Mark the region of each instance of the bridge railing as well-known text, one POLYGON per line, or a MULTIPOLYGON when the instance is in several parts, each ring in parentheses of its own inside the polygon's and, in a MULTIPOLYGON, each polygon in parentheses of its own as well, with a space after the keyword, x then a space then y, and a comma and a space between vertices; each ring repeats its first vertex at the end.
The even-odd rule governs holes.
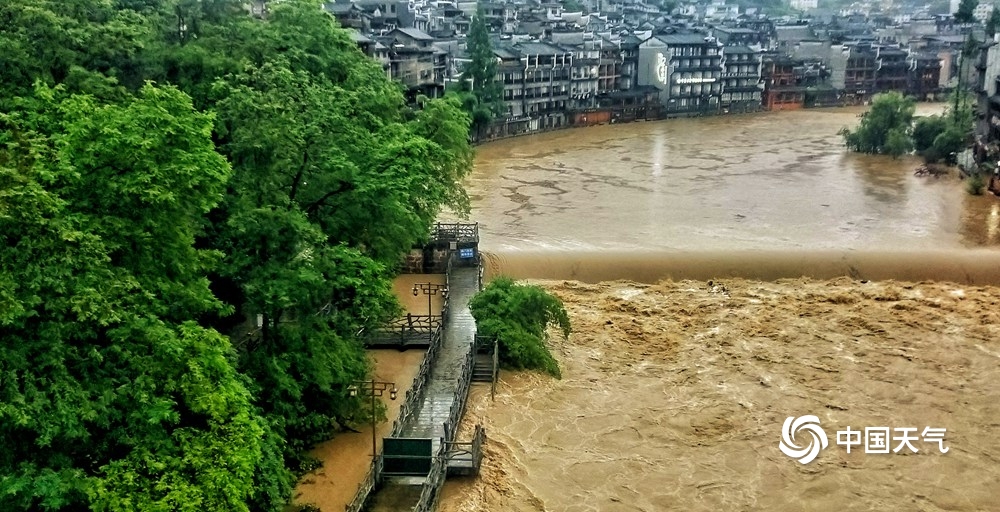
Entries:
POLYGON ((431 229, 430 238, 433 243, 454 241, 464 243, 479 242, 478 223, 436 223, 431 229))
POLYGON ((378 481, 382 470, 382 453, 381 450, 370 466, 369 470, 351 502, 345 506, 345 512, 360 512, 362 511, 372 490, 378 485, 378 481))
POLYGON ((464 412, 472 376, 475 359, 475 351, 470 348, 463 363, 454 400, 449 412, 449 418, 444 425, 445 441, 449 442, 453 441, 459 424, 464 412))
POLYGON ((423 392, 430 375, 432 367, 437 357, 442 342, 441 329, 438 328, 422 360, 412 385, 407 391, 399 412, 393 426, 390 437, 399 437, 405 425, 410 419, 419 406, 423 398, 423 392))
POLYGON ((450 254, 447 260, 445 275, 445 287, 446 293, 443 294, 441 315, 443 322, 447 321, 448 317, 450 302, 449 298, 450 294, 451 279, 450 278, 452 271, 454 258, 454 254, 450 254))
POLYGON ((471 461, 475 470, 479 468, 482 458, 482 446, 485 441, 485 430, 481 424, 476 424, 474 432, 471 441, 465 442, 460 442, 456 441, 448 443, 448 448, 447 452, 449 460, 462 459, 468 456, 471 461))
POLYGON ((421 315, 407 314, 388 323, 370 332, 362 338, 367 346, 397 346, 401 348, 411 345, 423 345, 433 343, 435 339, 440 337, 443 326, 443 315, 421 315))
POLYGON ((432 463, 430 471, 421 491, 417 505, 413 507, 413 512, 431 512, 435 510, 440 490, 444 483, 446 476, 446 444, 442 443, 432 463))
POLYGON ((447 461, 447 452, 449 444, 454 441, 455 434, 464 412, 474 364, 475 352, 471 346, 463 363, 455 396, 456 400, 452 404, 449 413, 449 418, 444 424, 445 437, 441 441, 438 451, 435 455, 430 471, 422 489, 418 504, 414 507, 413 512, 428 512, 435 509, 440 489, 446 477, 447 461))

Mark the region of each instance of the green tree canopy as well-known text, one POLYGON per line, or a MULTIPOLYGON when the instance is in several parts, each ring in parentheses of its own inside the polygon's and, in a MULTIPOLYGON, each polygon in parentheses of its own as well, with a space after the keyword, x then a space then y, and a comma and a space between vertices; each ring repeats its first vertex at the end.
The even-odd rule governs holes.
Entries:
POLYGON ((468 213, 468 199, 460 184, 473 165, 468 139, 470 120, 456 99, 425 100, 417 111, 405 105, 403 93, 314 0, 271 2, 266 20, 256 19, 236 0, 10 0, 0 3, 0 194, 0 266, 0 435, 0 510, 280 510, 289 497, 297 454, 365 411, 361 400, 347 396, 346 386, 371 370, 358 334, 399 312, 389 284, 400 254, 423 240, 442 208, 468 213), (236 353, 223 333, 241 337, 247 330, 234 328, 259 314, 264 318, 262 331, 236 353))
POLYGON ((918 118, 915 122, 912 135, 914 147, 917 151, 924 151, 932 146, 936 137, 947 129, 949 123, 943 116, 928 116, 918 118))
POLYGON ((994 6, 985 24, 986 32, 987 37, 991 39, 993 38, 1000 28, 1000 11, 994 6))
POLYGON ((538 369, 557 377, 562 376, 558 364, 546 346, 547 335, 546 330, 548 326, 553 325, 559 328, 565 337, 569 336, 571 328, 569 318, 560 300, 537 285, 518 284, 509 278, 501 276, 493 280, 470 301, 470 310, 476 321, 478 335, 497 337, 501 364, 514 369, 538 369))
POLYGON ((908 136, 915 109, 914 101, 898 92, 889 92, 875 96, 871 109, 863 114, 860 124, 855 130, 843 129, 841 133, 848 148, 857 152, 875 154, 890 154, 904 146, 900 143, 904 135, 908 136), (893 138, 893 145, 889 145, 890 133, 894 133, 893 138))
POLYGON ((103 104, 88 96, 72 96, 41 86, 16 114, 0 114, 0 231, 7 239, 0 249, 0 336, 4 341, 0 370, 0 508, 7 510, 248 510, 247 503, 260 496, 253 486, 254 473, 283 471, 282 466, 264 468, 266 422, 253 409, 249 392, 234 368, 229 340, 190 319, 223 306, 210 292, 204 272, 219 256, 193 247, 202 216, 219 201, 231 171, 210 140, 212 117, 195 111, 188 97, 176 89, 145 86, 134 100, 121 104, 103 104))
POLYGON ((467 52, 470 59, 463 70, 460 89, 466 93, 464 104, 471 115, 473 126, 478 129, 486 125, 496 117, 506 112, 506 108, 503 102, 503 84, 497 80, 499 65, 490 40, 486 18, 481 5, 472 21, 467 38, 467 52))
POLYGON ((958 8, 954 14, 954 18, 957 23, 964 24, 975 23, 974 11, 978 4, 978 0, 960 0, 958 8))

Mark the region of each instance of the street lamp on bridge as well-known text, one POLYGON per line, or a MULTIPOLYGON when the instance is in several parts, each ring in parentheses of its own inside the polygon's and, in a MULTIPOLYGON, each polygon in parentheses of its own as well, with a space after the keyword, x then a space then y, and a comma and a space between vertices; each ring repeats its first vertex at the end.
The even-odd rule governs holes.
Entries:
POLYGON ((427 296, 428 304, 428 316, 432 316, 432 296, 441 293, 442 299, 447 297, 448 290, 446 286, 441 284, 427 283, 418 283, 413 285, 412 292, 413 296, 416 297, 422 293, 427 296))
POLYGON ((373 460, 377 457, 376 436, 376 417, 375 413, 376 397, 382 397, 387 390, 391 400, 397 399, 398 390, 394 382, 385 382, 374 380, 355 381, 352 385, 348 387, 349 396, 353 397, 358 396, 359 391, 371 395, 371 401, 372 444, 373 448, 373 460))

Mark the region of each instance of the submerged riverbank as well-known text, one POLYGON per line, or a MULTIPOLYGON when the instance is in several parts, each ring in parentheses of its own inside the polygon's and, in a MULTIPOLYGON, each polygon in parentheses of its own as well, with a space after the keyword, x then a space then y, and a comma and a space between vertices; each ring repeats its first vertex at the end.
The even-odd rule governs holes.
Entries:
POLYGON ((624 281, 596 284, 562 281, 541 282, 566 302, 575 330, 568 342, 554 336, 552 345, 563 368, 562 381, 531 373, 504 373, 495 403, 484 388, 475 389, 465 423, 484 423, 489 439, 481 478, 447 483, 441 511, 792 510, 987 510, 1000 488, 1000 452, 990 440, 999 435, 1000 393, 994 384, 1000 376, 1000 289, 939 283, 868 282, 843 278, 823 281, 802 279, 762 282, 736 279, 713 283, 682 281, 651 285, 624 281), (919 453, 866 454, 857 447, 849 454, 835 443, 835 431, 849 427, 946 427, 946 455, 933 444, 914 442, 919 453), (831 443, 811 464, 802 465, 778 450, 783 419, 808 414, 818 415, 831 443))

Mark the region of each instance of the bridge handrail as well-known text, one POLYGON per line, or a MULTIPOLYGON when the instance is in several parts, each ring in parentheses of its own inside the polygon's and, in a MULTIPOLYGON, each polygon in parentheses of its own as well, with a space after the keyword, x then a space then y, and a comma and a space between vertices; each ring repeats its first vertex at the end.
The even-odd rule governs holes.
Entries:
POLYGON ((447 292, 443 296, 441 316, 442 318, 442 324, 447 321, 448 317, 450 303, 449 298, 451 290, 451 281, 450 277, 451 275, 454 256, 453 254, 449 254, 447 261, 445 272, 445 289, 447 292))
POLYGON ((469 441, 456 441, 448 443, 449 449, 446 451, 450 454, 450 458, 454 458, 455 455, 470 455, 475 463, 478 465, 478 462, 481 458, 481 447, 485 440, 485 431, 481 424, 476 424, 472 439, 469 441))
POLYGON ((482 458, 482 446, 486 439, 485 430, 481 424, 476 424, 475 431, 472 442, 472 454, 474 466, 478 468, 480 466, 482 458))
POLYGON ((430 238, 432 242, 452 241, 463 242, 479 242, 478 223, 436 223, 432 229, 430 238))
POLYGON ((407 313, 407 314, 394 319, 376 329, 379 330, 386 330, 390 331, 403 330, 419 332, 428 332, 438 328, 444 323, 443 315, 426 315, 407 313))
POLYGON ((377 484, 382 468, 382 451, 380 450, 378 456, 373 460, 368 472, 356 492, 354 497, 350 503, 345 506, 345 512, 360 512, 363 508, 371 492, 377 484))
POLYGON ((434 458, 428 476, 423 485, 420 496, 417 503, 412 510, 415 512, 432 512, 436 507, 437 501, 440 489, 443 485, 446 474, 445 449, 446 443, 442 442, 437 453, 434 458))
POLYGON ((450 442, 453 441, 459 424, 465 408, 468 392, 471 382, 475 359, 475 352, 470 346, 463 363, 454 400, 449 411, 449 417, 444 426, 446 441, 450 442))
POLYGON ((422 360, 412 385, 407 391, 399 413, 394 421, 390 437, 399 437, 405 425, 412 416, 423 397, 423 391, 440 348, 442 337, 442 331, 439 327, 433 334, 430 345, 422 360))

